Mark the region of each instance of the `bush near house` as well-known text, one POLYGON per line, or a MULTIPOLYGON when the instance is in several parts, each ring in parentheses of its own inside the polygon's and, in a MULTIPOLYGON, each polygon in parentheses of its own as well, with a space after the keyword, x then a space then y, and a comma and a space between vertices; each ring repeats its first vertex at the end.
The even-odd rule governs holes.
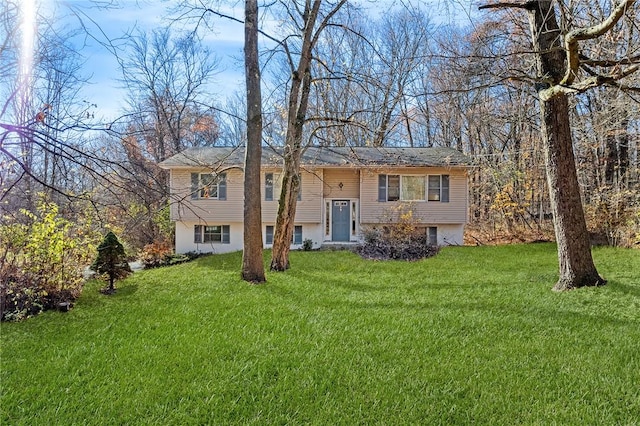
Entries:
POLYGON ((420 219, 414 215, 413 203, 401 203, 385 212, 380 221, 386 225, 379 227, 372 227, 363 229, 364 243, 355 250, 365 259, 393 260, 405 260, 412 261, 435 256, 439 250, 437 246, 429 244, 428 237, 420 219))
POLYGON ((417 231, 411 234, 403 234, 394 233, 393 228, 372 228, 364 231, 364 243, 355 250, 365 259, 394 260, 403 260, 412 261, 435 256, 439 250, 438 246, 430 245, 428 241, 428 236, 423 232, 417 231))

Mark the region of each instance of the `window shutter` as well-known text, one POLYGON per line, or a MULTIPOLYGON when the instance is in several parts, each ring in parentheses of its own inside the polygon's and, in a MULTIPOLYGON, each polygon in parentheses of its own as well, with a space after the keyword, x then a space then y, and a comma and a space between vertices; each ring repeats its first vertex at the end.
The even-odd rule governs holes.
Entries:
POLYGON ((302 199, 302 176, 303 175, 299 174, 298 177, 299 186, 298 191, 297 201, 301 201, 302 199))
POLYGON ((441 178, 441 202, 449 202, 449 175, 442 175, 441 178))
POLYGON ((386 202, 387 200, 387 175, 379 175, 378 201, 381 202, 386 202))
POLYGON ((230 226, 228 225, 223 225, 222 228, 222 243, 229 244, 230 242, 230 226))
POLYGON ((221 200, 226 200, 227 189, 226 178, 226 173, 222 173, 219 175, 218 190, 218 199, 221 200))
POLYGON ((197 173, 191 173, 191 198, 194 199, 198 199, 199 197, 199 174, 197 173))
POLYGON ((194 243, 199 244, 197 243, 202 243, 202 225, 195 225, 194 228, 194 243))

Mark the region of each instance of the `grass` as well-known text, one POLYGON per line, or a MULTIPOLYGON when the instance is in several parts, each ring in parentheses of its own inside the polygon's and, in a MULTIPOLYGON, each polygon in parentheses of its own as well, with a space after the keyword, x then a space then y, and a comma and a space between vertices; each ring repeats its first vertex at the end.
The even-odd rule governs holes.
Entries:
POLYGON ((98 294, 99 283, 90 283, 71 313, 49 312, 23 323, 1 324, 1 423, 14 425, 89 424, 347 424, 577 424, 640 425, 640 253, 630 250, 597 247, 593 253, 600 273, 610 281, 607 286, 557 294, 550 290, 557 278, 556 251, 552 244, 491 247, 453 247, 443 249, 437 257, 414 263, 365 261, 348 252, 292 252, 290 272, 268 274, 268 284, 256 287, 239 281, 241 254, 216 255, 173 267, 140 272, 120 283, 117 295, 108 297, 98 294))

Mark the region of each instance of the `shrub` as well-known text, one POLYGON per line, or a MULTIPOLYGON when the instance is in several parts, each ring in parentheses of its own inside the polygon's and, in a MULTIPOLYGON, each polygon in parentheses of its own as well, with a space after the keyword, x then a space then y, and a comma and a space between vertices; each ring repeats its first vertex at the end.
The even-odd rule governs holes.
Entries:
POLYGON ((97 249, 98 253, 96 258, 91 267, 91 269, 102 275, 109 283, 108 288, 103 289, 103 293, 110 294, 115 293, 115 288, 114 284, 115 280, 124 278, 132 272, 129 266, 123 245, 119 241, 114 232, 108 232, 103 240, 97 249))
POLYGON ((400 203, 390 209, 386 210, 380 220, 384 225, 379 228, 374 227, 363 230, 364 244, 358 247, 357 251, 362 257, 370 259, 385 259, 416 260, 436 255, 438 251, 438 246, 429 245, 426 230, 419 218, 413 214, 413 203, 400 203))
POLYGON ((44 310, 56 308, 60 302, 71 302, 79 296, 84 282, 82 274, 84 267, 89 261, 90 249, 95 244, 92 233, 78 228, 60 216, 57 205, 41 197, 35 212, 21 211, 21 219, 3 217, 3 222, 0 226, 0 239, 3 243, 0 253, 0 319, 5 320, 21 320, 37 314, 44 310))
POLYGON ((171 245, 165 241, 158 241, 153 243, 146 245, 140 253, 139 258, 145 268, 154 268, 178 264, 190 261, 202 256, 202 254, 197 252, 190 252, 183 254, 174 254, 171 245))
POLYGON ((153 268, 167 265, 170 263, 172 256, 172 247, 167 241, 157 241, 150 244, 147 244, 140 253, 139 257, 145 268, 153 268))
POLYGON ((305 251, 311 251, 313 248, 313 241, 310 239, 305 239, 303 242, 302 246, 302 250, 305 251))
POLYGON ((417 260, 437 255, 439 248, 436 246, 428 244, 428 237, 425 233, 418 230, 412 234, 404 233, 394 233, 392 227, 387 226, 381 229, 377 228, 368 229, 364 231, 364 243, 357 248, 357 252, 364 258, 368 259, 393 260, 417 260))

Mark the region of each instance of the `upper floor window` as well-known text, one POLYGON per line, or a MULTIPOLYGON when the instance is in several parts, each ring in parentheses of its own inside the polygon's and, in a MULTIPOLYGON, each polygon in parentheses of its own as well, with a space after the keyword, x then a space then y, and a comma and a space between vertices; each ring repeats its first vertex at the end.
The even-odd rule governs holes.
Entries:
MULTIPOLYGON (((265 173, 265 201, 274 201, 274 192, 278 194, 281 190, 282 180, 282 175, 269 172, 270 173, 265 173)), ((299 177, 300 187, 298 193, 297 200, 300 201, 302 200, 302 176, 300 173, 299 177)))
POLYGON ((432 201, 449 202, 449 175, 428 175, 428 201, 432 201))
POLYGON ((214 173, 191 173, 191 199, 209 199, 226 200, 226 173, 212 174, 214 173))
POLYGON ((424 200, 447 202, 449 201, 449 175, 442 175, 428 176, 427 180, 425 176, 409 175, 379 175, 378 196, 378 201, 426 201, 424 200))
POLYGON ((274 174, 272 173, 266 173, 265 176, 265 201, 273 201, 274 189, 274 174))

